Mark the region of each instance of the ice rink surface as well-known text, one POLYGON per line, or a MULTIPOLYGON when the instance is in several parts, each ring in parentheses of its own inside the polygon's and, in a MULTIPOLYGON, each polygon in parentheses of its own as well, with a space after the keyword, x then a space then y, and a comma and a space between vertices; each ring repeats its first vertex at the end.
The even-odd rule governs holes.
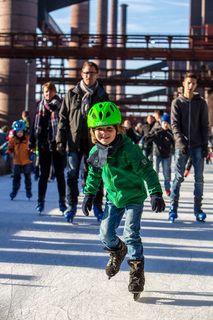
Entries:
MULTIPOLYGON (((127 290, 129 273, 127 259, 123 262, 120 272, 109 281, 105 273, 104 268, 108 259, 107 253, 103 250, 98 236, 99 226, 91 211, 90 217, 83 217, 80 201, 74 225, 66 223, 58 208, 58 197, 55 181, 48 184, 48 188, 44 215, 40 216, 36 213, 35 208, 37 196, 37 182, 33 182, 33 197, 29 202, 25 196, 23 177, 21 189, 16 197, 12 202, 9 197, 11 190, 12 180, 10 176, 0 177, 0 320, 151 320, 213 320, 213 164, 205 165, 205 191, 203 203, 203 210, 208 214, 206 223, 197 223, 193 214, 193 172, 187 177, 182 185, 180 207, 178 212, 179 217, 174 224, 168 223, 168 213, 169 199, 165 196, 167 207, 164 213, 152 213, 148 199, 145 203, 141 233, 144 246, 145 258, 145 270, 146 280, 145 289, 139 301, 135 302, 132 295, 127 290)), ((123 224, 117 232, 122 237, 123 224)))

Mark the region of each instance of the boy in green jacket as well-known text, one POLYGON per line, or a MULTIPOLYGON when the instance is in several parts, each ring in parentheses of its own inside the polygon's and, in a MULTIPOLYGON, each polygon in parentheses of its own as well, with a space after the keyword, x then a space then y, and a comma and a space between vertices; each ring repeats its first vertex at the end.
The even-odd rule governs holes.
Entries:
POLYGON ((106 204, 103 218, 100 228, 100 238, 106 249, 110 254, 110 258, 106 268, 106 273, 109 278, 113 277, 118 272, 128 250, 130 271, 129 291, 133 293, 136 299, 139 293, 143 291, 145 281, 144 272, 144 264, 143 247, 140 235, 140 225, 143 208, 143 204, 147 196, 147 193, 144 182, 146 182, 151 199, 152 210, 156 212, 164 211, 165 205, 162 195, 162 190, 157 175, 152 166, 152 164, 143 154, 139 146, 133 143, 124 133, 123 129, 120 125, 122 120, 120 111, 114 103, 110 102, 101 102, 94 105, 89 111, 87 121, 91 133, 92 141, 95 145, 91 150, 88 160, 89 166, 89 171, 84 191, 85 195, 82 206, 83 213, 87 216, 92 207, 94 197, 102 180, 106 191, 106 204), (124 242, 115 234, 125 213, 126 218, 124 228, 124 242))

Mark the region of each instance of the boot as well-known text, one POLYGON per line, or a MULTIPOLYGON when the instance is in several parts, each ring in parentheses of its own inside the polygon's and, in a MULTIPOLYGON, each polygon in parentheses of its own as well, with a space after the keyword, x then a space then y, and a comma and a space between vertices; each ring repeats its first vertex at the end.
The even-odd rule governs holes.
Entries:
POLYGON ((26 196, 29 200, 32 196, 32 192, 30 191, 26 191, 26 196))
POLYGON ((17 194, 17 191, 12 191, 10 194, 10 197, 12 201, 16 196, 17 194))
POLYGON ((68 207, 64 213, 64 218, 65 216, 66 221, 72 223, 77 211, 77 205, 78 204, 74 203, 73 204, 68 206, 68 207))
POLYGON ((44 210, 44 201, 38 200, 36 207, 36 211, 37 210, 39 214, 44 210))
POLYGON ((128 288, 129 292, 134 293, 139 293, 143 291, 144 289, 145 280, 144 271, 144 259, 142 260, 128 260, 128 263, 130 267, 130 275, 128 288))
POLYGON ((67 210, 66 201, 64 200, 60 200, 59 203, 59 210, 63 213, 67 210))
POLYGON ((120 241, 118 249, 112 250, 108 250, 110 254, 110 258, 107 264, 105 271, 109 279, 114 276, 119 272, 121 264, 123 261, 127 253, 127 247, 124 242, 120 241))

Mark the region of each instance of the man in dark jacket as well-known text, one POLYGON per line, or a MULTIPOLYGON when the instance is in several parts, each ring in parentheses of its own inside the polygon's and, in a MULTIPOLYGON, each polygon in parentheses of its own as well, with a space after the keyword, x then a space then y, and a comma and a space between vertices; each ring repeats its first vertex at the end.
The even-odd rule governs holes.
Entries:
POLYGON ((56 178, 59 196, 59 209, 63 212, 67 209, 66 204, 66 187, 64 174, 65 164, 65 155, 63 155, 56 150, 56 144, 55 139, 57 130, 58 120, 58 115, 61 104, 61 100, 56 93, 56 89, 55 85, 51 82, 47 82, 42 86, 43 92, 43 98, 38 104, 32 128, 30 138, 30 143, 29 148, 34 150, 38 148, 39 163, 40 171, 40 175, 38 183, 38 202, 36 208, 40 214, 44 209, 45 196, 46 194, 48 179, 50 174, 51 164, 54 169, 54 173, 56 178))
MULTIPOLYGON (((65 217, 68 222, 72 222, 77 210, 78 198, 79 194, 78 183, 80 168, 82 159, 87 159, 90 150, 92 146, 87 126, 87 114, 93 104, 104 101, 108 101, 109 99, 104 89, 98 80, 98 74, 99 70, 97 65, 93 62, 87 61, 83 63, 81 74, 82 80, 72 89, 65 95, 59 115, 59 121, 56 141, 58 150, 63 153, 66 148, 68 149, 68 162, 67 185, 67 194, 68 208, 65 213, 65 217)), ((100 189, 96 196, 93 207, 94 213, 98 220, 101 220, 103 213, 102 208, 103 188, 100 187, 100 189)), ((85 161, 85 169, 87 169, 87 165, 85 161)))
POLYGON ((171 111, 172 129, 175 141, 175 176, 173 182, 171 193, 171 199, 169 215, 169 219, 172 223, 177 217, 177 213, 180 189, 181 184, 184 179, 184 171, 188 158, 191 156, 195 174, 194 195, 194 212, 197 221, 205 221, 206 215, 202 210, 203 186, 203 179, 204 159, 207 155, 208 151, 208 108, 205 101, 195 90, 197 86, 197 79, 195 74, 191 73, 187 73, 184 78, 183 85, 183 95, 179 95, 172 103, 171 111))

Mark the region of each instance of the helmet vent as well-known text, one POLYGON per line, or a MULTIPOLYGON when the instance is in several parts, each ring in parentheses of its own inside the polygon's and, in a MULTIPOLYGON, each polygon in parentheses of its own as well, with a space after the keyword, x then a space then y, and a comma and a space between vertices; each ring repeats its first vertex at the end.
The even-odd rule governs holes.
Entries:
POLYGON ((100 110, 99 115, 100 120, 102 120, 103 116, 103 114, 100 110))
POLYGON ((110 107, 112 111, 113 112, 114 112, 114 108, 111 104, 110 107))
POLYGON ((111 113, 108 111, 107 110, 106 117, 106 118, 110 117, 111 113))

